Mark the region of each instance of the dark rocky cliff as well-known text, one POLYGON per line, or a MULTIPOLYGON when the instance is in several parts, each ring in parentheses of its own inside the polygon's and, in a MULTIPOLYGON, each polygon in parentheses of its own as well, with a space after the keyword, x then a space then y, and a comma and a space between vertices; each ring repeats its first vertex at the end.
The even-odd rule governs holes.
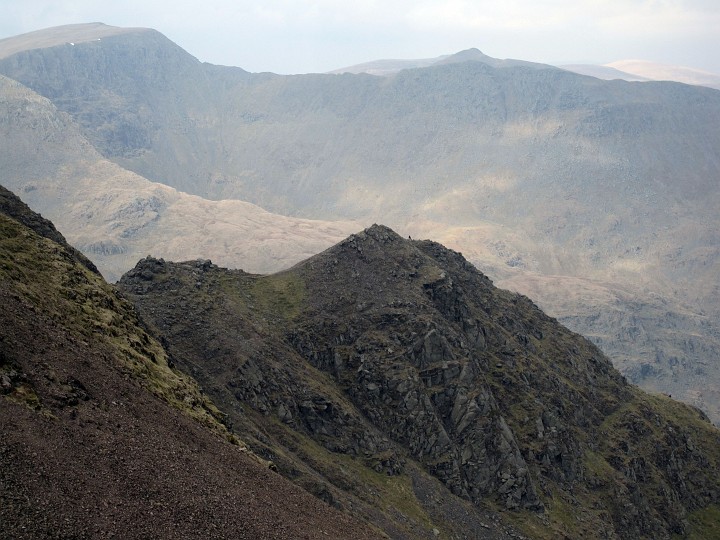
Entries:
MULTIPOLYGON (((226 409, 236 428, 256 451, 275 461, 282 472, 341 506, 367 509, 369 480, 379 472, 392 479, 412 478, 414 511, 432 517, 433 507, 423 505, 418 487, 421 470, 443 483, 434 496, 473 501, 481 521, 499 510, 503 519, 536 538, 666 538, 701 530, 703 519, 715 514, 720 493, 720 434, 701 412, 659 395, 649 395, 628 384, 596 347, 543 314, 528 298, 497 289, 459 254, 430 241, 407 241, 383 226, 374 226, 287 271, 267 277, 220 269, 206 261, 175 263, 145 258, 118 283, 162 336, 177 363, 198 378, 204 388, 226 409)), ((457 534, 451 523, 432 521, 442 534, 457 534)), ((387 511, 381 518, 398 523, 387 511)))

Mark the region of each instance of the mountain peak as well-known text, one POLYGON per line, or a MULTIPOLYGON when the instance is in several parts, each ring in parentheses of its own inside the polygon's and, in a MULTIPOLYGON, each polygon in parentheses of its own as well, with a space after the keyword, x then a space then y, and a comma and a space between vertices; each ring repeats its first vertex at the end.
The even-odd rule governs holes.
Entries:
MULTIPOLYGON (((489 499, 500 508, 546 512, 550 523, 556 519, 556 500, 571 500, 584 509, 584 523, 573 524, 569 537, 593 537, 593 531, 607 526, 629 531, 625 537, 659 536, 680 526, 686 511, 708 505, 698 486, 708 480, 699 473, 702 458, 683 441, 691 436, 716 468, 713 428, 695 411, 663 397, 649 397, 632 388, 593 344, 559 325, 525 297, 498 289, 459 254, 433 241, 406 240, 386 226, 375 224, 287 271, 263 277, 214 268, 201 272, 193 265, 167 263, 164 275, 143 280, 127 273, 118 286, 135 301, 140 312, 167 338, 173 358, 205 380, 235 426, 246 425, 254 413, 264 425, 275 425, 268 437, 315 441, 314 460, 364 463, 384 476, 430 475, 451 493, 473 502, 480 511, 489 499), (626 456, 630 447, 638 454, 647 483, 637 483, 626 471, 636 463, 626 456), (671 451, 683 447, 682 470, 672 470, 671 451), (647 519, 633 524, 622 521, 627 506, 647 519), (699 482, 688 489, 675 479, 681 476, 699 482), (651 504, 644 502, 659 492, 668 494, 651 504), (675 501, 688 500, 682 508, 675 501)), ((337 501, 361 495, 364 483, 344 482, 337 501)), ((293 473, 302 467, 297 463, 277 463, 280 471, 293 473)), ((257 428, 248 425, 242 439, 250 440, 257 428)), ((708 488, 713 494, 720 490, 717 482, 708 488)))
POLYGON ((500 59, 489 56, 485 54, 476 48, 469 48, 449 56, 438 61, 433 65, 439 65, 456 64, 468 62, 480 62, 495 68, 514 67, 521 66, 535 68, 547 68, 548 66, 544 64, 540 64, 521 60, 507 59, 500 59))
POLYGON ((469 48, 456 53, 450 56, 442 61, 444 63, 460 62, 469 61, 483 61, 491 57, 487 56, 481 51, 477 48, 469 48))
POLYGON ((127 28, 111 26, 100 22, 72 24, 43 29, 7 38, 0 40, 0 59, 27 50, 48 48, 66 44, 74 45, 78 43, 100 40, 104 38, 122 34, 154 31, 147 28, 127 28))
POLYGON ((381 224, 373 224, 373 225, 365 229, 361 232, 353 236, 360 238, 369 238, 381 243, 386 243, 403 239, 396 232, 389 227, 381 224))
POLYGON ((449 275, 446 270, 451 267, 461 272, 469 272, 481 278, 477 284, 488 287, 492 282, 457 252, 431 240, 414 240, 410 237, 404 238, 387 226, 375 224, 358 233, 353 234, 329 249, 297 265, 313 281, 321 280, 323 286, 341 287, 343 283, 355 283, 364 290, 364 294, 375 303, 383 303, 384 283, 394 283, 405 292, 415 295, 418 291, 413 284, 418 280, 425 285, 444 280, 449 275))

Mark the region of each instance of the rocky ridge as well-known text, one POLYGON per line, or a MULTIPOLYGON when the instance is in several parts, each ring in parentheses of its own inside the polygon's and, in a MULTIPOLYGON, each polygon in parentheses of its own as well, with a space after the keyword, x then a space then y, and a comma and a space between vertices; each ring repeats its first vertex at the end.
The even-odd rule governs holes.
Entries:
MULTIPOLYGON (((718 476, 720 435, 701 412, 659 395, 647 395, 629 384, 594 345, 548 318, 526 297, 499 290, 458 253, 429 241, 407 241, 386 227, 373 226, 287 271, 265 277, 218 268, 208 261, 173 263, 150 258, 141 261, 118 284, 163 339, 173 357, 227 412, 235 429, 257 453, 276 462, 280 471, 340 506, 360 508, 367 517, 368 485, 377 485, 377 474, 400 483, 410 482, 414 496, 401 514, 431 516, 417 490, 419 470, 439 480, 451 501, 469 501, 485 515, 497 509, 504 520, 534 538, 669 538, 674 534, 707 534, 706 518, 716 512, 720 490, 718 476)), ((451 523, 428 520, 449 538, 458 533, 451 523)), ((391 536, 401 536, 397 518, 385 512, 383 520, 392 522, 391 536)))

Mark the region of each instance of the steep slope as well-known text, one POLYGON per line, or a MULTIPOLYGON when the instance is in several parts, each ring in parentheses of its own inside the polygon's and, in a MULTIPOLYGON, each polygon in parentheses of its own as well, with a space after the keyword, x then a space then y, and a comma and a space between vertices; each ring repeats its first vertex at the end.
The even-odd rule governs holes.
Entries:
POLYGON ((0 188, 0 417, 0 517, 3 538, 194 538, 221 537, 244 538, 380 538, 370 527, 336 511, 281 478, 247 450, 224 426, 225 418, 190 378, 173 369, 163 347, 146 331, 130 304, 99 276, 88 261, 65 243, 52 224, 36 215, 4 189, 0 188))
MULTIPOLYGON (((85 38, 80 42, 68 42, 47 48, 42 33, 9 38, 25 44, 26 49, 0 60, 5 68, 0 71, 49 99, 62 111, 71 114, 81 127, 82 133, 102 155, 151 180, 166 180, 170 175, 158 175, 158 171, 169 172, 178 180, 171 186, 202 196, 206 194, 191 187, 216 170, 211 160, 206 160, 204 170, 197 169, 193 164, 205 152, 216 158, 215 148, 224 144, 219 128, 226 85, 233 85, 248 76, 243 70, 234 68, 222 69, 203 64, 153 29, 130 29, 116 33, 108 32, 106 25, 72 25, 85 38)), ((52 36, 59 30, 51 29, 48 34, 52 36)))
POLYGON ((75 122, 49 101, 16 82, 0 76, 0 162, 3 166, 5 185, 23 198, 35 210, 52 219, 72 243, 92 259, 108 281, 115 281, 141 258, 149 254, 165 258, 210 257, 223 265, 240 266, 255 272, 266 272, 289 266, 333 244, 358 227, 352 223, 296 219, 269 213, 254 205, 238 200, 212 201, 185 194, 167 186, 151 182, 103 158, 83 136, 75 122))
MULTIPOLYGON (((622 355, 618 365, 635 381, 701 405, 720 423, 720 402, 715 391, 720 385, 720 286, 720 260, 717 209, 720 205, 720 91, 674 83, 603 81, 543 65, 500 61, 470 50, 423 69, 408 69, 389 77, 344 74, 283 77, 203 64, 154 31, 136 30, 88 42, 33 49, 23 37, 27 49, 0 60, 0 70, 48 97, 59 109, 72 115, 86 137, 106 157, 143 176, 210 199, 238 198, 286 215, 387 223, 406 235, 439 238, 489 274, 526 293, 539 283, 543 308, 584 334, 592 336, 609 352, 622 355), (551 293, 559 279, 575 303, 551 293), (641 340, 626 328, 629 321, 647 337, 641 340), (598 282, 609 291, 585 296, 598 282)), ((192 251, 181 258, 204 256, 229 265, 231 260, 192 251)), ((102 255, 107 244, 83 241, 102 255)), ((291 258, 266 261, 277 269, 291 258)), ((213 232, 238 239, 225 227, 213 232)), ((241 260, 238 267, 259 271, 241 260)))
MULTIPOLYGON (((179 366, 197 376, 203 387, 228 411, 236 429, 258 453, 270 452, 283 473, 307 482, 298 460, 321 474, 330 494, 343 506, 348 496, 369 500, 363 486, 379 483, 375 471, 406 487, 405 516, 431 515, 418 488, 418 470, 431 474, 445 486, 428 497, 471 500, 484 514, 493 508, 533 538, 670 538, 672 534, 717 534, 702 521, 715 513, 720 495, 720 434, 699 411, 659 395, 650 396, 629 385, 595 346, 547 317, 527 298, 500 290, 457 253, 432 242, 404 240, 386 227, 375 226, 288 270, 268 277, 221 269, 206 261, 173 263, 147 258, 118 283, 162 336, 179 366)), ((451 523, 429 520, 443 534, 457 534, 451 523)))
POLYGON ((369 421, 331 377, 306 362, 285 338, 282 322, 296 308, 292 303, 302 297, 297 279, 257 281, 257 276, 238 271, 225 271, 204 260, 178 265, 149 257, 127 274, 119 285, 130 295, 136 297, 179 367, 192 374, 224 409, 233 428, 256 453, 273 462, 284 476, 333 506, 347 510, 380 528, 392 538, 400 539, 437 538, 436 530, 445 538, 516 539, 517 530, 500 518, 493 504, 472 505, 454 496, 416 462, 410 461, 382 428, 369 421))
POLYGON ((671 305, 666 299, 654 294, 645 295, 628 287, 596 280, 572 279, 562 277, 518 274, 498 281, 499 286, 522 292, 535 299, 539 305, 552 305, 556 317, 564 324, 583 334, 603 349, 620 371, 647 391, 663 393, 703 409, 718 426, 720 422, 720 387, 716 379, 717 359, 720 355, 720 341, 715 316, 699 312, 695 306, 671 305), (623 349, 623 344, 633 342, 632 350, 623 349))

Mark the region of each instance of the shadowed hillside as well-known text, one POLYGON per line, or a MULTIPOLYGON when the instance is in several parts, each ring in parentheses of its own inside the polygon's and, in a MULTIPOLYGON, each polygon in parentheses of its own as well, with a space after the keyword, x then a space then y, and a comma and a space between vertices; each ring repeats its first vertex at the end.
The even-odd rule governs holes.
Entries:
MULTIPOLYGON (((0 44, 18 51, 0 60, 0 71, 49 99, 59 111, 69 114, 80 133, 105 159, 146 178, 207 199, 240 199, 277 213, 304 218, 386 223, 406 236, 435 238, 457 250, 500 283, 536 297, 546 310, 603 347, 632 381, 674 395, 707 411, 716 422, 720 420, 720 304, 717 209, 720 205, 720 91, 676 83, 605 81, 542 65, 492 59, 473 49, 423 68, 403 70, 389 77, 347 74, 279 76, 203 64, 155 31, 134 29, 114 35, 105 27, 82 28, 83 42, 48 46, 50 35, 20 36, 0 44)), ((109 251, 117 268, 134 260, 117 254, 136 230, 122 223, 137 221, 149 232, 133 254, 167 244, 178 245, 171 257, 186 248, 185 258, 202 257, 249 270, 280 269, 348 234, 349 228, 329 225, 318 241, 309 238, 300 253, 292 254, 296 238, 274 244, 277 254, 261 261, 262 269, 243 260, 264 250, 261 235, 241 254, 197 242, 176 243, 185 231, 173 232, 176 222, 221 238, 216 247, 266 227, 275 215, 238 235, 233 226, 197 227, 194 214, 167 220, 167 228, 156 227, 154 220, 165 199, 142 195, 137 202, 125 199, 118 209, 64 200, 57 212, 82 214, 72 241, 100 263, 109 251), (103 231, 83 240, 79 229, 106 212, 113 212, 103 231), (221 249, 222 260, 210 250, 221 249)), ((46 181, 32 174, 12 179, 16 191, 29 195, 46 181)), ((62 180, 94 179, 97 169, 68 167, 62 180)), ((206 217, 215 207, 202 203, 206 217)))
POLYGON ((238 200, 212 201, 183 193, 165 185, 151 182, 103 158, 82 135, 76 123, 49 101, 16 82, 0 76, 0 118, 0 161, 3 165, 5 185, 20 195, 32 208, 53 219, 72 244, 93 260, 108 281, 114 282, 141 258, 149 254, 168 258, 207 257, 229 266, 243 265, 248 270, 266 272, 289 266, 333 244, 357 228, 354 223, 311 220, 285 217, 265 211, 254 205, 238 200))

